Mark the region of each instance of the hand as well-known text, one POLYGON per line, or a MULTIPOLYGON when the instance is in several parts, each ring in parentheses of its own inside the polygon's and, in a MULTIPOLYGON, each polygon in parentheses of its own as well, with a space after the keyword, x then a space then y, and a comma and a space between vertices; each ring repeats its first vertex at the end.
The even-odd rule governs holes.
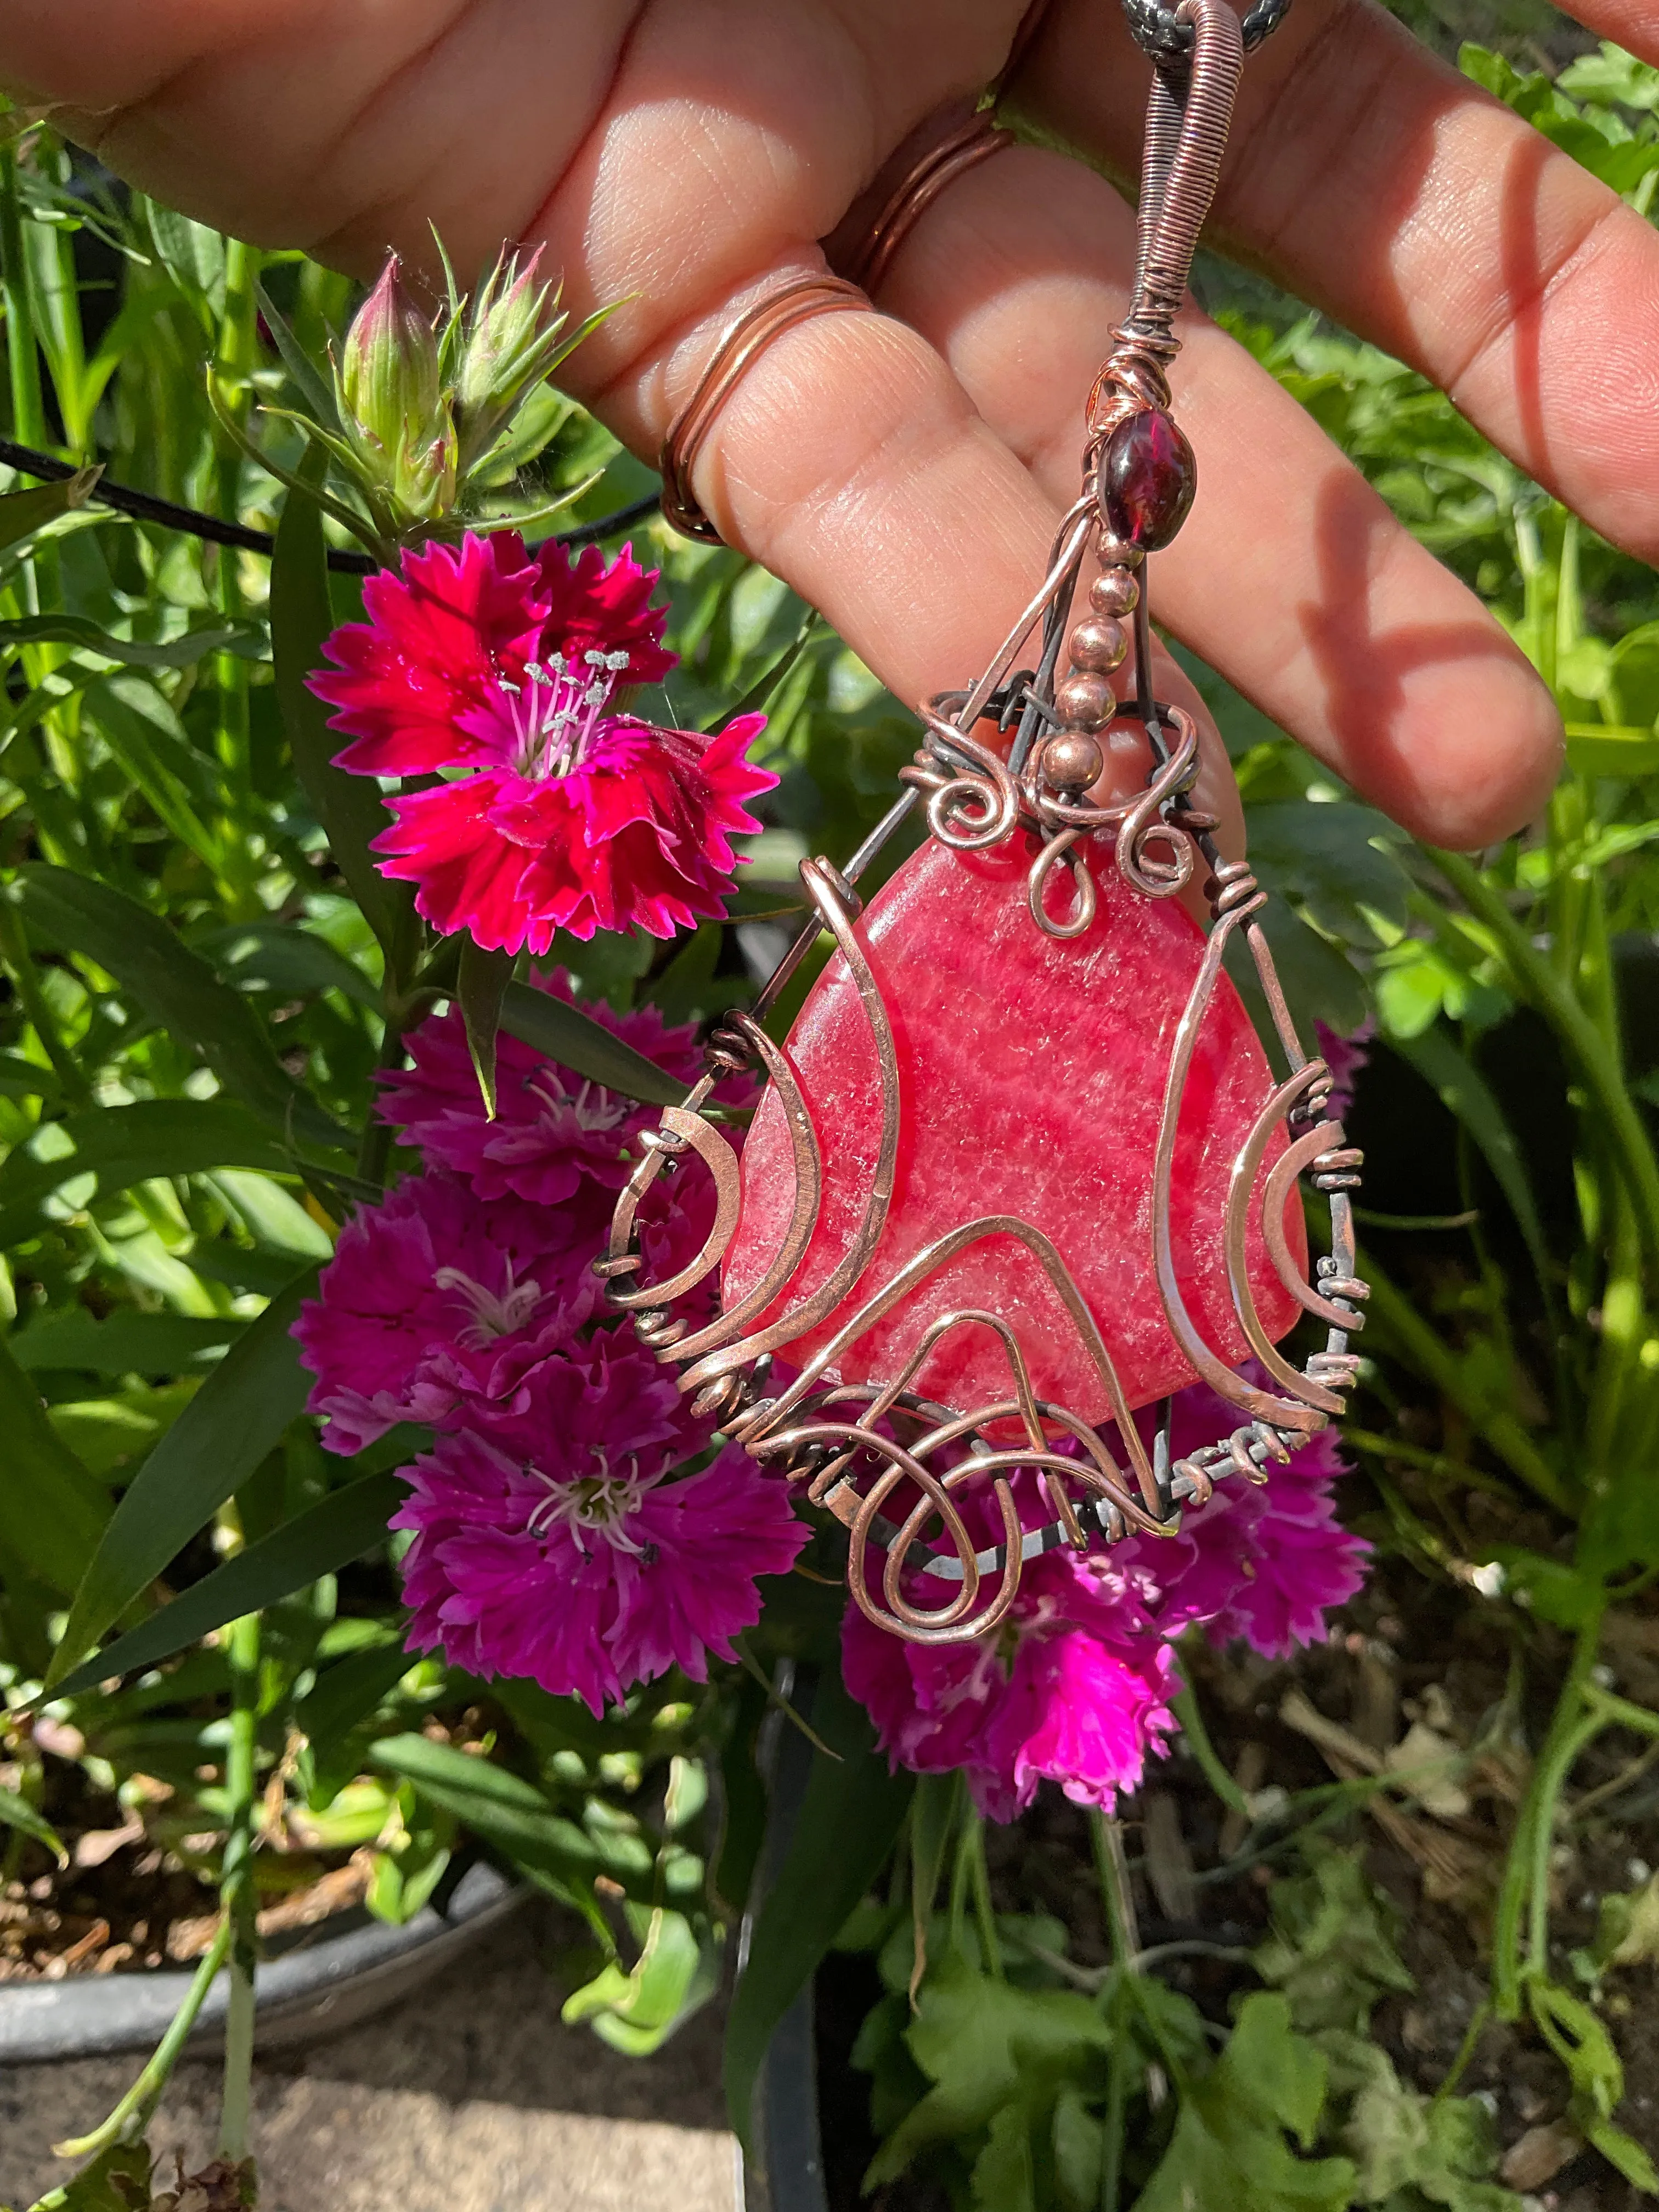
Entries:
MULTIPOLYGON (((429 269, 433 223, 464 271, 510 239, 545 244, 574 312, 625 301, 567 367, 569 385, 638 453, 650 458, 737 307, 781 274, 820 270, 825 237, 908 132, 943 103, 992 79, 1006 56, 1024 0, 8 0, 0 23, 0 81, 137 185, 221 228, 369 275, 389 246, 429 269)), ((960 178, 921 220, 880 289, 881 314, 823 314, 778 340, 726 404, 697 465, 697 495, 727 538, 794 585, 904 700, 972 679, 1033 586, 1076 478, 1084 398, 1127 297, 1133 222, 1118 194, 1082 161, 1021 146, 960 178)), ((1237 252, 1440 383, 1484 433, 1603 533, 1641 554, 1659 550, 1659 424, 1649 403, 1659 322, 1659 237, 1569 158, 1418 46, 1369 0, 1299 0, 1286 26, 1249 61, 1215 217, 1237 252)), ((1232 341, 1193 313, 1174 377, 1176 410, 1198 452, 1200 489, 1189 523, 1154 569, 1158 617, 1311 751, 1408 827, 1437 842, 1477 847, 1536 811, 1557 773, 1560 732, 1548 694, 1476 599, 1414 541, 1300 408, 1232 341)), ((1111 0, 1055 0, 1014 88, 1020 110, 1116 173, 1134 171, 1148 74, 1111 0)), ((1587 21, 1659 59, 1659 21, 1635 0, 1591 0, 1587 21)))

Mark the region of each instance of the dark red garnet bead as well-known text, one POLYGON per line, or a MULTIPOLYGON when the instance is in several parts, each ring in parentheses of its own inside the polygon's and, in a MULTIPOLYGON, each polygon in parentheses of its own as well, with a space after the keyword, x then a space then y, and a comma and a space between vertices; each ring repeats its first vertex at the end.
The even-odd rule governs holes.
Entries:
POLYGON ((1146 409, 1128 417, 1110 434, 1099 465, 1099 498, 1107 525, 1115 538, 1149 553, 1169 544, 1190 510, 1196 488, 1196 464, 1189 442, 1168 414, 1160 410, 1146 409))

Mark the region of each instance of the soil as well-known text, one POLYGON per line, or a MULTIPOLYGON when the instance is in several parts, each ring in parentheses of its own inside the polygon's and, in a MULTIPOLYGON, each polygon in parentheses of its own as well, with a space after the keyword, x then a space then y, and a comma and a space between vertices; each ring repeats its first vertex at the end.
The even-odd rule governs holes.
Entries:
MULTIPOLYGON (((1492 1905, 1516 1806, 1565 1656, 1564 1642, 1541 1624, 1527 1623, 1520 1666, 1501 1607, 1480 1606, 1398 1559, 1380 1558, 1370 1588, 1337 1618, 1329 1642, 1282 1663, 1201 1645, 1183 1652, 1217 1753, 1248 1790, 1308 1790, 1359 1771, 1419 1726, 1473 1754, 1451 1794, 1432 1793, 1437 1808, 1378 1797, 1326 1832, 1364 1850, 1366 1872, 1400 1911, 1396 1945, 1417 1986, 1376 2006, 1370 2030, 1407 2084, 1431 2093, 1451 2073, 1487 1991, 1492 1905)), ((1282 1830, 1266 1850, 1245 1840, 1183 1745, 1120 1808, 1142 1948, 1198 1940, 1219 1950, 1255 1947, 1267 1934, 1270 1884, 1299 1865, 1294 1838, 1282 1830)), ((1585 1993, 1571 1955, 1595 1939, 1601 1897, 1635 1888, 1659 1863, 1659 1765, 1642 1764, 1643 1741, 1614 1730, 1594 1742, 1575 1767, 1554 1856, 1551 1968, 1564 1988, 1585 1993)), ((1509 2183, 1544 2212, 1638 2212, 1650 2202, 1579 2141, 1569 2121, 1566 2073, 1530 2025, 1486 2025, 1457 2083, 1492 2109, 1509 2183)), ((1085 1816, 1050 1788, 1018 1825, 986 1833, 997 1909, 1054 1912, 1071 1929, 1070 1956, 1085 1966, 1105 1963, 1105 1931, 1085 1816)), ((819 1976, 817 2016, 826 2170, 833 2212, 854 2212, 860 2175, 876 2146, 868 2126, 868 2081, 847 2063, 860 2021, 879 1992, 871 1960, 838 1955, 819 1976)), ((1650 1964, 1607 1973, 1599 2007, 1626 2072, 1618 2124, 1659 2158, 1659 1978, 1650 1964)), ((1647 1705, 1659 1690, 1659 1612, 1626 1607, 1613 1652, 1619 1690, 1647 1705)), ((1205 1955, 1160 1961, 1158 1971, 1221 2023, 1235 1996, 1260 1984, 1239 1962, 1205 1955)), ((907 2212, 933 2212, 909 2180, 890 2200, 907 2212)))
MULTIPOLYGON (((78 1742, 51 1748, 44 1723, 35 1731, 46 1784, 40 1810, 64 1843, 70 1862, 61 1869, 44 1844, 14 1834, 7 1879, 0 1882, 0 1982, 138 1971, 188 1964, 208 1948, 217 1924, 216 1897, 210 1878, 189 1863, 216 1852, 223 1838, 213 1832, 185 1838, 188 1857, 153 1838, 145 1815, 167 1801, 161 1794, 129 1811, 112 1793, 99 1790, 76 1759, 78 1742)), ((268 1937, 305 1926, 362 1903, 372 1871, 368 1853, 265 1850, 255 1863, 270 1900, 258 1913, 259 1932, 268 1937)))

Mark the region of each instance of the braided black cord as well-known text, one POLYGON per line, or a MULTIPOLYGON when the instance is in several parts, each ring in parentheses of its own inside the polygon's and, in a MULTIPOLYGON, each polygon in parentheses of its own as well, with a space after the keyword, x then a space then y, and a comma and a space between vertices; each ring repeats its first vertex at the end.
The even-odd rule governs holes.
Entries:
MULTIPOLYGON (((1177 21, 1174 5, 1164 4, 1164 0, 1121 0, 1131 34, 1155 65, 1180 72, 1192 52, 1194 33, 1192 25, 1177 21)), ((1255 0, 1241 19, 1245 52, 1252 52, 1277 27, 1289 10, 1291 0, 1255 0)))

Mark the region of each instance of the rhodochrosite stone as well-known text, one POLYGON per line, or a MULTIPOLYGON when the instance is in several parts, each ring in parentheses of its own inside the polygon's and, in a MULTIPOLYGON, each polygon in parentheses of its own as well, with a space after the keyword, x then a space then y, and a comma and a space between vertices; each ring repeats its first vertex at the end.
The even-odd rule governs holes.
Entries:
MULTIPOLYGON (((902 1104, 896 1183, 884 1232, 859 1286, 823 1325, 785 1348, 792 1364, 811 1356, 921 1249, 969 1219, 1006 1212, 1047 1232, 1095 1313, 1131 1405, 1145 1403, 1195 1379, 1166 1327, 1152 1273, 1152 1180, 1160 1108, 1172 1039, 1203 952, 1203 933, 1176 902, 1147 900, 1123 884, 1109 848, 1089 848, 1099 906, 1086 933, 1062 941, 1038 931, 1025 903, 1032 842, 1021 833, 987 853, 961 854, 930 840, 874 898, 859 929, 895 1030, 902 1104)), ((1208 1343, 1231 1365, 1249 1354, 1228 1294, 1221 1235, 1230 1169, 1273 1082, 1238 994, 1223 975, 1203 1024, 1179 1125, 1173 1196, 1174 1251, 1187 1305, 1208 1343)), ((872 1182, 880 1131, 880 1088, 873 1039, 842 960, 837 955, 808 996, 788 1043, 823 1149, 824 1192, 818 1224, 793 1282, 764 1318, 775 1319, 825 1279, 855 1235, 872 1182)), ((838 1358, 846 1382, 885 1381, 897 1371, 929 1320, 957 1308, 986 1308, 1014 1327, 1040 1395, 1095 1421, 1109 1413, 1104 1389, 1036 1260, 1006 1234, 969 1246, 838 1358)), ((742 1152, 743 1206, 723 1279, 728 1305, 757 1281, 782 1241, 794 1195, 790 1148, 781 1102, 769 1088, 742 1152)), ((914 1387, 962 1411, 1012 1395, 1006 1357, 988 1328, 954 1329, 929 1354, 914 1387)), ((1299 1310, 1272 1267, 1260 1235, 1259 1189, 1249 1222, 1249 1274, 1264 1323, 1277 1340, 1299 1310)), ((1285 1211, 1293 1253, 1306 1254, 1295 1194, 1285 1211)))

